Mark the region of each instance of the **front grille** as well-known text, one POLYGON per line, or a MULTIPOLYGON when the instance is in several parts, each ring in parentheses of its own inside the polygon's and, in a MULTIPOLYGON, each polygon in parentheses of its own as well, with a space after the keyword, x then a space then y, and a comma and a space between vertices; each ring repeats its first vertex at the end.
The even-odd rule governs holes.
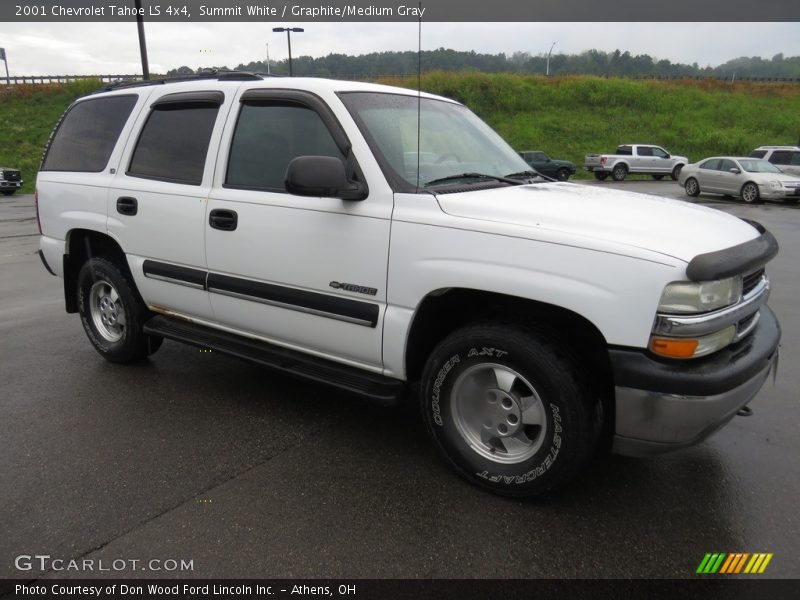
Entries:
POLYGON ((800 181, 790 181, 786 182, 783 182, 783 186, 786 188, 791 189, 795 189, 800 188, 800 181))
POLYGON ((19 170, 3 170, 3 178, 7 181, 13 182, 21 180, 21 174, 19 170))
POLYGON ((765 273, 765 268, 761 268, 757 270, 743 276, 743 295, 747 294, 755 288, 765 273))

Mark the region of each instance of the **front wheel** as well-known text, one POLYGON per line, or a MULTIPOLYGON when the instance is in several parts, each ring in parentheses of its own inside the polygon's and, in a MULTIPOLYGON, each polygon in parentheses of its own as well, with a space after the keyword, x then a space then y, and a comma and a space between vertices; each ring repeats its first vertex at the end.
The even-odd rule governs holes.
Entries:
POLYGON ((624 180, 628 173, 628 168, 624 165, 618 165, 613 168, 612 174, 612 178, 616 181, 620 181, 624 180))
POLYGON ((683 165, 678 165, 676 166, 675 166, 671 173, 671 176, 672 180, 676 181, 678 180, 683 167, 683 165))
POLYGON ((453 333, 437 346, 425 367, 421 389, 421 407, 427 428, 437 447, 457 472, 471 482, 498 494, 516 497, 535 496, 559 487, 571 479, 585 462, 596 441, 602 414, 592 396, 579 365, 558 342, 538 329, 499 323, 488 323, 464 328, 453 333))
POLYGON ((663 179, 665 175, 661 174, 655 174, 651 176, 654 180, 659 181, 663 179))
POLYGON ((163 338, 146 335, 141 329, 149 315, 146 307, 136 292, 129 275, 112 262, 105 258, 96 257, 88 260, 83 266, 78 276, 78 309, 85 332, 98 353, 111 362, 128 363, 139 361, 153 353, 161 346, 163 338))
POLYGON ((700 191, 699 182, 693 177, 689 177, 686 181, 684 185, 686 194, 691 197, 695 197, 699 195, 700 191))
POLYGON ((12 190, 2 190, 2 194, 5 196, 10 196, 14 194, 16 190, 14 189, 10 189, 12 190))
POLYGON ((760 199, 760 195, 758 187, 755 183, 749 182, 742 187, 741 196, 744 202, 750 204, 757 203, 760 199))
POLYGON ((559 181, 566 181, 569 179, 570 173, 568 169, 564 168, 560 168, 556 173, 556 179, 559 181))

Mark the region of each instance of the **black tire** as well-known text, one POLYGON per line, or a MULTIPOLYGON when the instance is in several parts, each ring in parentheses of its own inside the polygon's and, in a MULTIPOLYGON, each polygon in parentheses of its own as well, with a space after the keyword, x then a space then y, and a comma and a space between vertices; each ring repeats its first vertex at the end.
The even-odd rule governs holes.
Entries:
POLYGON ((654 174, 653 173, 652 178, 657 181, 661 181, 664 177, 664 175, 662 174, 654 174))
POLYGON ((677 181, 679 178, 681 172, 684 165, 676 165, 672 171, 671 176, 672 180, 677 181))
POLYGON ((561 168, 556 171, 555 178, 559 181, 566 181, 569 179, 570 173, 569 169, 565 168, 561 168))
POLYGON ((688 196, 695 197, 699 195, 701 191, 700 188, 699 183, 695 177, 689 177, 686 181, 684 185, 685 192, 688 196))
POLYGON ((5 196, 10 196, 14 194, 16 190, 14 189, 10 190, 2 190, 2 194, 5 196))
POLYGON ((760 202, 760 193, 758 187, 754 182, 748 182, 743 185, 740 194, 744 202, 748 204, 755 204, 760 202))
POLYGON ((535 327, 524 327, 509 323, 485 323, 466 327, 453 333, 436 347, 424 369, 420 394, 423 418, 434 443, 457 472, 471 482, 500 495, 515 497, 529 497, 543 494, 567 483, 582 467, 595 446, 603 422, 599 400, 593 398, 578 361, 551 335, 535 327), (498 430, 506 425, 502 415, 486 416, 489 412, 520 401, 513 407, 520 410, 516 426, 523 440, 532 443, 519 451, 518 460, 509 461, 513 447, 505 440, 513 436, 506 426, 506 438, 496 437, 483 442, 483 435, 492 436, 490 425, 498 430), (464 389, 465 381, 486 369, 490 370, 487 389, 472 388, 474 394, 464 395, 452 392, 464 389), (473 406, 473 429, 482 432, 478 443, 466 433, 460 405, 465 402, 477 404, 481 406, 473 406), (491 374, 498 368, 516 373, 513 384, 504 386, 499 383, 502 378, 491 374), (522 408, 532 399, 536 402, 535 419, 543 425, 526 425, 526 415, 532 407, 522 408), (491 388, 491 376, 497 387, 491 388), (507 395, 500 388, 511 390, 507 395))
POLYGON ((594 174, 595 178, 600 181, 603 181, 607 179, 609 175, 609 173, 605 172, 595 171, 594 174))
POLYGON ((628 168, 623 164, 617 165, 613 168, 612 173, 612 178, 616 181, 621 181, 625 179, 628 173, 628 168))
POLYGON ((143 332, 142 327, 151 314, 143 303, 127 270, 119 268, 114 262, 102 257, 96 257, 88 260, 81 269, 78 276, 78 307, 83 327, 89 339, 99 354, 111 362, 120 363, 131 363, 140 361, 156 351, 162 344, 163 338, 148 335, 143 332))

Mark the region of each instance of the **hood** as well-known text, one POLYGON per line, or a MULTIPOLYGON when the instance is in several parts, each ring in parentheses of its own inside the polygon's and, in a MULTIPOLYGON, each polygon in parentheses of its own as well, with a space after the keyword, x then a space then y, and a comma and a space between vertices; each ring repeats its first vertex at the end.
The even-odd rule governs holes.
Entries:
POLYGON ((730 247, 759 236, 758 230, 740 219, 718 210, 686 202, 648 195, 592 186, 564 183, 543 183, 438 195, 438 200, 443 211, 451 216, 517 225, 530 228, 530 237, 535 239, 537 230, 558 231, 586 239, 586 247, 592 247, 592 239, 652 251, 688 262, 697 255, 730 247))

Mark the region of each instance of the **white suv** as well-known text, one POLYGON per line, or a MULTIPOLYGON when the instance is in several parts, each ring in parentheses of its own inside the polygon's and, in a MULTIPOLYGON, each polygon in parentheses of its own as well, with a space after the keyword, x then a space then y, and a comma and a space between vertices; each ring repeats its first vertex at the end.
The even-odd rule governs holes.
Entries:
POLYGON ((800 176, 800 147, 794 146, 761 146, 753 151, 749 157, 766 159, 786 173, 800 176))
POLYGON ((372 84, 228 73, 194 80, 118 86, 76 101, 55 130, 37 180, 42 258, 47 268, 63 278, 67 312, 78 312, 89 339, 103 357, 122 364, 147 358, 168 338, 249 359, 292 374, 324 382, 380 402, 393 402, 413 390, 434 443, 454 468, 466 478, 497 493, 520 496, 542 493, 566 482, 605 439, 620 453, 643 456, 697 443, 733 417, 757 393, 776 360, 780 329, 766 302, 769 287, 763 266, 778 252, 775 238, 760 226, 711 209, 675 201, 538 179, 516 152, 463 105, 445 98, 372 84))

